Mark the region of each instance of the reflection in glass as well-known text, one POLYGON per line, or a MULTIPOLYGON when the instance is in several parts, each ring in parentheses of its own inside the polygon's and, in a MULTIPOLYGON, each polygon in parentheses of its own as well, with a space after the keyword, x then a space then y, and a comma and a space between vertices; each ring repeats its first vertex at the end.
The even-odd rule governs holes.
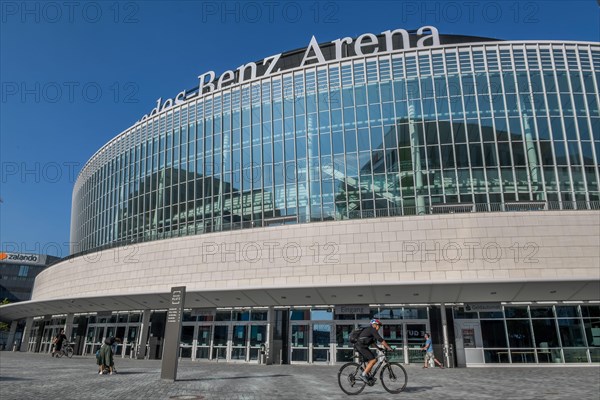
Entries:
POLYGON ((510 347, 517 348, 533 347, 532 338, 529 320, 506 320, 507 327, 510 347))
POLYGON ((498 348, 504 348, 507 346, 506 341, 506 330, 504 325, 504 321, 496 320, 481 320, 481 331, 483 342, 483 347, 498 348))
MULTIPOLYGON (((527 50, 527 65, 522 45, 505 55, 491 42, 473 66, 472 51, 444 52, 447 77, 431 70, 428 54, 404 54, 401 59, 357 60, 349 66, 332 63, 323 71, 306 70, 227 88, 227 93, 208 93, 138 123, 101 149, 84 168, 75 185, 73 200, 73 253, 119 243, 131 243, 173 237, 266 226, 285 216, 288 223, 424 213, 435 203, 511 201, 550 199, 598 199, 598 146, 593 140, 600 130, 597 87, 591 70, 580 70, 580 63, 566 62, 561 44, 550 44, 551 49, 527 50), (553 63, 538 63, 538 52, 552 54, 553 63), (563 64, 565 69, 557 73, 555 81, 554 64, 563 64)), ((588 64, 597 63, 598 53, 594 49, 588 64)))
POLYGON ((563 347, 583 347, 586 345, 585 342, 584 332, 581 324, 581 320, 577 319, 558 319, 558 323, 560 335, 563 347))

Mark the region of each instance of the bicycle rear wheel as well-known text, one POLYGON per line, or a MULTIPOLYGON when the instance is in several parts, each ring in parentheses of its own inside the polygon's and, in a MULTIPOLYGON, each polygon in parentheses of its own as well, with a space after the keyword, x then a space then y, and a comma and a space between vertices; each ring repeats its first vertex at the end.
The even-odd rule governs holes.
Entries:
POLYGON ((362 373, 363 369, 361 365, 357 363, 351 362, 346 364, 341 367, 338 373, 338 383, 340 387, 343 392, 349 395, 356 395, 360 393, 365 389, 366 383, 359 379, 358 376, 362 373))
POLYGON ((406 371, 402 365, 398 363, 393 362, 387 364, 382 370, 380 376, 381 382, 384 388, 389 392, 394 394, 402 392, 406 387, 408 379, 406 371))
POLYGON ((73 348, 71 347, 69 347, 65 349, 65 352, 68 358, 72 358, 72 357, 74 353, 73 348))
POLYGON ((57 351, 55 355, 57 358, 61 358, 64 354, 62 349, 60 350, 58 352, 57 351))

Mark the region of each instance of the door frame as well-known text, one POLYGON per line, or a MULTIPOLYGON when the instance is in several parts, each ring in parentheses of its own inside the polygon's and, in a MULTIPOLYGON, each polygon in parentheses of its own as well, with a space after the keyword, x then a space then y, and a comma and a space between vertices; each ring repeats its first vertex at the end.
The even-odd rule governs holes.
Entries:
POLYGON ((289 333, 288 337, 289 349, 289 364, 310 364, 312 356, 311 336, 312 330, 311 321, 301 320, 303 321, 290 321, 289 326, 289 333), (304 333, 306 336, 305 340, 307 341, 306 347, 294 346, 293 344, 292 337, 294 329, 292 328, 295 326, 306 326, 307 328, 304 333), (307 354, 306 361, 293 361, 293 352, 295 349, 302 350, 306 350, 307 354))

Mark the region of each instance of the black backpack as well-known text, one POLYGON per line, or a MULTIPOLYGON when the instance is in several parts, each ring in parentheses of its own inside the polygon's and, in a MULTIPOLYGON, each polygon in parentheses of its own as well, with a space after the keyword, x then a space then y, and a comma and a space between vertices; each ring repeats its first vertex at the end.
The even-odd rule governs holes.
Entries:
POLYGON ((360 341, 359 340, 360 335, 365 328, 357 328, 352 331, 349 336, 349 342, 352 344, 356 344, 360 341))

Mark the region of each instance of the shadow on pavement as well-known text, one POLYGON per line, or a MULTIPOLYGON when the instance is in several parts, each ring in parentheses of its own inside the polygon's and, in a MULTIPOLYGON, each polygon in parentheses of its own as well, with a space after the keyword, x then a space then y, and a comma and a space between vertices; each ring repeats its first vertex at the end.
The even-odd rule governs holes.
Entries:
POLYGON ((33 379, 26 378, 12 377, 0 376, 0 381, 26 381, 31 380, 33 379))
POLYGON ((283 377, 293 376, 292 375, 284 374, 275 374, 277 375, 243 376, 222 377, 206 378, 191 378, 177 379, 176 381, 182 382, 197 381, 219 380, 238 379, 252 379, 283 377))
POLYGON ((441 387, 439 386, 420 386, 422 387, 414 386, 410 386, 412 387, 408 387, 401 393, 414 393, 423 392, 434 389, 436 387, 441 387))
POLYGON ((144 374, 148 374, 152 372, 144 371, 120 371, 120 370, 116 372, 115 371, 114 375, 131 375, 144 374))

